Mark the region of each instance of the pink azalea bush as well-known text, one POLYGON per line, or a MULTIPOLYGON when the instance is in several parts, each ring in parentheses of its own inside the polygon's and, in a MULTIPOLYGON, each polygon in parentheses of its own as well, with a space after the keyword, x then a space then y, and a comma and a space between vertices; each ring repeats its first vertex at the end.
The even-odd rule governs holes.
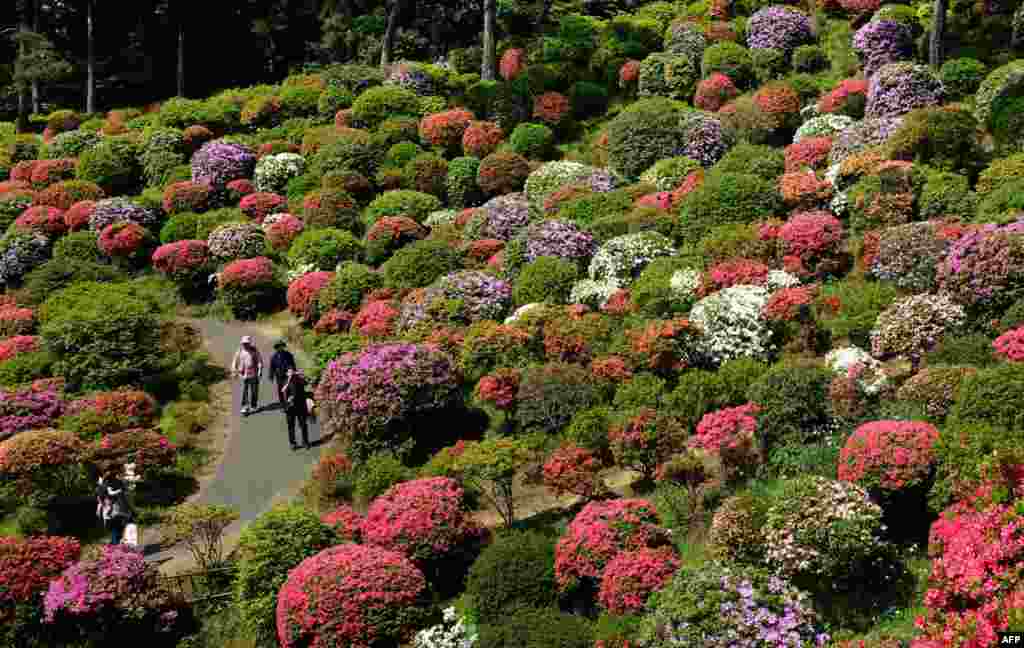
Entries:
POLYGON ((25 388, 8 391, 0 390, 0 439, 6 439, 18 433, 28 430, 48 428, 63 415, 67 404, 62 394, 53 385, 39 389, 25 388))
POLYGON ((939 437, 939 432, 933 425, 920 421, 881 420, 860 425, 849 438, 840 453, 838 475, 840 480, 853 482, 871 490, 895 491, 919 485, 927 478, 935 460, 933 448, 939 437))
POLYGON ((318 271, 305 274, 291 282, 288 287, 286 297, 289 310, 295 315, 308 323, 316 317, 315 307, 316 299, 320 292, 335 276, 334 272, 318 271))
POLYGON ((400 553, 373 546, 348 543, 329 548, 303 561, 289 575, 278 596, 276 615, 278 639, 282 648, 329 648, 337 646, 369 646, 406 641, 425 619, 424 604, 426 581, 417 567, 400 553))
POLYGON ((10 336, 30 334, 35 328, 36 324, 35 310, 31 308, 21 307, 13 303, 7 304, 0 303, 0 338, 10 336))
POLYGON ((114 222, 107 226, 101 231, 97 241, 99 249, 105 254, 111 257, 129 259, 135 258, 151 249, 150 245, 153 241, 153 237, 145 228, 138 224, 130 221, 114 222))
POLYGON ((680 561, 671 547, 662 547, 657 549, 643 548, 636 550, 622 552, 609 561, 602 573, 598 600, 602 607, 612 615, 637 614, 642 613, 649 595, 665 586, 680 567, 680 561))
POLYGON ((321 521, 326 525, 334 529, 340 537, 346 540, 355 541, 359 539, 364 518, 350 506, 344 504, 321 516, 321 521))
POLYGON ((604 489, 598 474, 602 467, 601 463, 592 451, 572 444, 567 444, 556 449, 548 458, 543 467, 543 484, 556 496, 570 494, 589 499, 594 497, 604 489))
POLYGON ((993 347, 997 355, 1011 362, 1020 362, 1024 361, 1024 327, 1019 327, 1006 332, 993 341, 993 347))
POLYGON ((258 223, 262 223, 267 216, 282 210, 286 208, 287 201, 284 197, 277 194, 265 192, 256 192, 245 195, 239 203, 239 207, 243 213, 252 221, 258 223))
POLYGON ((205 276, 211 268, 211 257, 206 240, 181 240, 158 247, 154 252, 152 258, 153 265, 156 270, 175 280, 181 281, 192 280, 199 275, 205 276))
POLYGON ((39 350, 39 337, 31 335, 20 335, 4 339, 0 339, 0 362, 6 361, 24 353, 30 353, 39 350))
POLYGON ((264 229, 267 239, 274 250, 279 251, 286 251, 294 240, 303 232, 305 226, 302 220, 290 214, 283 213, 270 216, 263 220, 264 229))
POLYGON ((742 406, 726 408, 705 414, 698 423, 694 436, 687 442, 691 447, 700 448, 720 458, 724 468, 731 472, 749 468, 756 464, 758 459, 757 421, 756 416, 759 409, 755 403, 748 403, 742 406))

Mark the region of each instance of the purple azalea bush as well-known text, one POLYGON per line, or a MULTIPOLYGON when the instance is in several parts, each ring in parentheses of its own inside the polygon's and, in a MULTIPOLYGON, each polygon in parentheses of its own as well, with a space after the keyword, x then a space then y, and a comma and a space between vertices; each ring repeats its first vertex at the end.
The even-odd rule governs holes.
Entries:
POLYGON ((810 16, 794 8, 780 5, 772 5, 760 9, 750 17, 747 27, 747 40, 749 49, 776 49, 782 51, 787 57, 799 46, 813 42, 810 16))
POLYGON ((121 222, 133 222, 143 227, 154 228, 159 224, 159 214, 126 198, 116 197, 101 200, 97 202, 89 218, 90 229, 98 233, 109 225, 121 222))
POLYGON ((484 272, 473 270, 450 273, 437 281, 437 286, 445 298, 461 301, 461 313, 470 323, 484 319, 501 320, 510 304, 512 289, 511 285, 504 281, 484 272))
POLYGON ((426 71, 418 66, 405 63, 395 65, 386 79, 384 84, 397 86, 411 91, 420 96, 428 96, 435 94, 435 86, 434 81, 426 71))
POLYGON ((5 440, 21 432, 52 427, 55 421, 65 413, 66 402, 62 394, 53 387, 39 390, 28 388, 8 391, 0 390, 0 441, 5 440))
POLYGON ((858 30, 854 36, 853 41, 854 48, 861 60, 865 76, 870 78, 882 67, 888 64, 911 58, 913 46, 913 36, 910 28, 899 22, 886 20, 870 21, 858 30))
POLYGON ((901 115, 918 108, 940 105, 944 95, 943 85, 927 66, 911 63, 892 63, 882 67, 871 77, 868 88, 865 116, 869 118, 892 117, 901 115))
POLYGON ((252 177, 257 160, 255 152, 248 147, 240 144, 230 143, 220 140, 214 140, 203 145, 192 157, 192 181, 198 183, 204 183, 218 190, 224 189, 229 181, 252 177))
POLYGON ((720 160, 735 142, 731 132, 725 128, 719 119, 708 113, 697 112, 684 118, 682 126, 686 133, 687 142, 681 154, 701 163, 705 167, 711 167, 720 160))
POLYGON ((889 117, 869 118, 857 122, 840 132, 834 140, 829 155, 830 164, 838 164, 851 155, 870 147, 884 143, 903 123, 902 117, 889 117))
POLYGON ((50 243, 46 236, 38 233, 9 234, 0 241, 0 285, 17 283, 29 272, 47 261, 50 256, 50 243))
POLYGON ((1012 298, 1016 289, 1024 279, 1024 219, 1005 225, 987 224, 966 233, 951 245, 947 255, 938 265, 937 275, 940 289, 949 293, 961 304, 970 307, 983 307, 993 306, 1012 298))
POLYGON ((528 263, 545 256, 552 256, 582 263, 586 262, 597 250, 597 242, 593 235, 582 230, 573 223, 565 220, 553 219, 539 222, 528 227, 526 231, 525 257, 528 263))
POLYGON ((211 232, 207 242, 210 253, 221 259, 239 259, 254 258, 260 256, 265 252, 266 244, 266 236, 261 227, 252 223, 229 223, 220 226, 211 232))
POLYGON ((479 238, 484 239, 488 238, 509 241, 516 232, 527 225, 530 220, 530 214, 529 203, 523 193, 512 193, 496 197, 490 200, 482 206, 483 214, 477 218, 478 222, 467 225, 468 229, 475 230, 479 238))
POLYGON ((654 594, 648 605, 653 611, 641 621, 638 644, 643 648, 762 648, 766 646, 781 648, 809 648, 827 645, 831 637, 822 630, 809 596, 785 580, 760 569, 710 563, 697 568, 682 568, 663 590, 654 594))

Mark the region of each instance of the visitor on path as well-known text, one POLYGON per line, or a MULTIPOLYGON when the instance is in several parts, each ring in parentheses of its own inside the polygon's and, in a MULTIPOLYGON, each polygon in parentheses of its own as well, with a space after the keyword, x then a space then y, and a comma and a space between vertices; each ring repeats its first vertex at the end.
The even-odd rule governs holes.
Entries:
POLYGON ((232 365, 232 369, 236 376, 240 376, 243 381, 242 397, 240 414, 247 415, 258 409, 259 395, 259 381, 262 376, 263 364, 261 354, 255 346, 251 336, 242 336, 240 347, 236 353, 232 365))
POLYGON ((107 474, 106 478, 100 478, 97 490, 98 506, 97 510, 106 527, 111 533, 111 544, 121 544, 125 528, 134 518, 134 512, 128 500, 124 483, 119 478, 116 472, 112 471, 107 474))
POLYGON ((286 399, 284 393, 284 386, 288 378, 288 370, 297 368, 294 357, 286 348, 286 344, 285 340, 281 339, 274 344, 275 351, 271 358, 269 374, 268 376, 269 380, 276 384, 279 402, 283 409, 286 399))
POLYGON ((306 382, 301 372, 294 367, 286 371, 287 379, 283 389, 285 397, 285 413, 290 445, 292 450, 296 450, 300 447, 295 443, 295 425, 297 420, 301 429, 302 439, 302 447, 306 449, 310 448, 308 433, 308 418, 309 414, 307 404, 306 382))

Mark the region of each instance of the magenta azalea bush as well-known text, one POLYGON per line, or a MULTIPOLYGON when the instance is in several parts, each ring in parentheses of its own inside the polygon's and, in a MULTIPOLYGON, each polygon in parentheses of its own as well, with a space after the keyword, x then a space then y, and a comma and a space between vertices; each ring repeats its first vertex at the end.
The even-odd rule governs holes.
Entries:
POLYGON ((64 414, 67 404, 62 393, 52 387, 37 389, 29 388, 11 391, 0 390, 0 440, 9 438, 20 432, 51 427, 64 414))
POLYGON ((502 318, 510 306, 512 291, 512 287, 506 282, 482 271, 466 270, 448 274, 438 280, 436 286, 445 298, 459 301, 460 315, 469 322, 473 322, 485 319, 498 320, 502 318))
POLYGON ((853 39, 854 48, 861 60, 865 76, 869 78, 885 65, 910 58, 913 46, 913 36, 909 27, 900 22, 885 20, 874 20, 867 23, 856 32, 853 39))
POLYGON ((553 256, 584 264, 593 256, 597 249, 597 241, 591 233, 582 230, 575 224, 566 220, 550 219, 529 226, 525 231, 525 260, 532 261, 545 256, 553 256))
POLYGON ((158 226, 160 221, 159 216, 155 212, 128 199, 115 197, 101 200, 96 203, 89 218, 89 225, 97 233, 101 232, 109 225, 120 222, 133 222, 143 227, 150 228, 158 226))
POLYGON ((948 293, 959 303, 973 310, 985 310, 1005 305, 1016 295, 1018 287, 1024 278, 1024 219, 1002 226, 988 224, 967 232, 952 244, 944 260, 939 264, 937 272, 939 288, 948 293))
POLYGON ((257 160, 256 153, 248 147, 240 144, 226 142, 221 139, 205 143, 192 157, 191 164, 192 173, 191 178, 193 182, 206 184, 215 190, 223 190, 232 180, 252 178, 257 160))
POLYGON ((466 228, 467 232, 471 237, 481 239, 495 239, 507 241, 521 228, 526 226, 530 222, 529 205, 523 193, 513 193, 499 196, 490 200, 481 207, 482 212, 467 224, 466 228))

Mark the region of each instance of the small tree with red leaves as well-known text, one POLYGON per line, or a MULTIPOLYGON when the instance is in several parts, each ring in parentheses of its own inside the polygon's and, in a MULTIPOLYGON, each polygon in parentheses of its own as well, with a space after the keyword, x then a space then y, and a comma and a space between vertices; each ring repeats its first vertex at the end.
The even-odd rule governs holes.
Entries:
POLYGON ((588 501, 604 494, 608 491, 598 475, 603 466, 593 452, 572 444, 566 444, 555 450, 549 457, 543 467, 543 480, 546 487, 556 496, 560 497, 567 494, 576 495, 588 501))
POLYGON ((642 479, 649 481, 654 477, 657 467, 675 453, 683 448, 686 440, 687 432, 685 428, 677 419, 649 408, 642 408, 611 427, 609 431, 610 448, 616 464, 622 468, 633 470, 641 474, 642 479))

